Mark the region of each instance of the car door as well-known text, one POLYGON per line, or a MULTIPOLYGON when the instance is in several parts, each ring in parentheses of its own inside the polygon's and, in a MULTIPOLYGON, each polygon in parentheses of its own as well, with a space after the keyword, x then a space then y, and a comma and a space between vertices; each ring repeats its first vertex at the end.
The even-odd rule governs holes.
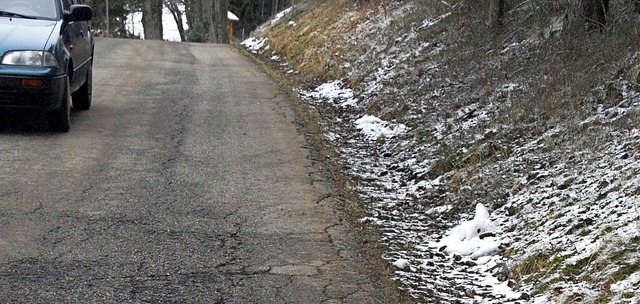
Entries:
MULTIPOLYGON (((63 33, 64 37, 64 41, 71 55, 73 66, 73 77, 71 80, 71 87, 73 91, 82 85, 86 78, 86 74, 91 63, 90 61, 92 54, 92 39, 89 26, 89 22, 83 21, 72 21, 67 24, 63 33)), ((72 4, 82 4, 82 0, 62 0, 65 12, 69 12, 72 4)))

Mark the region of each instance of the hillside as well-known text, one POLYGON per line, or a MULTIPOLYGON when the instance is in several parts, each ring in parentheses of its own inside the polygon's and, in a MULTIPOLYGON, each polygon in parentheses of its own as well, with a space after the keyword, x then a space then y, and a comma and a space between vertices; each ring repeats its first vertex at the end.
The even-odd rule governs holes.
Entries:
POLYGON ((640 303, 640 85, 639 18, 624 1, 612 2, 607 26, 601 29, 578 25, 565 25, 563 1, 507 1, 507 12, 501 28, 486 26, 488 1, 390 1, 307 0, 283 12, 254 32, 242 45, 278 67, 297 84, 296 92, 312 112, 318 112, 325 143, 340 156, 334 160, 349 179, 345 190, 355 192, 365 213, 358 219, 360 224, 377 227, 385 250, 383 257, 395 270, 393 275, 400 288, 420 302, 503 303, 640 303))

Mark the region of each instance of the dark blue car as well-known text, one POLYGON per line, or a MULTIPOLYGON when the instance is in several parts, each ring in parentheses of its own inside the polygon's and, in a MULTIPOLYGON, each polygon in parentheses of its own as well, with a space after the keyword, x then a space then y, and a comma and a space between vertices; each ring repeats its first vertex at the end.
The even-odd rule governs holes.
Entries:
POLYGON ((92 64, 94 44, 88 21, 92 18, 92 11, 89 6, 82 4, 82 0, 0 0, 0 112, 4 109, 24 109, 45 112, 51 131, 66 132, 70 129, 70 106, 78 110, 90 109, 92 96, 92 64))

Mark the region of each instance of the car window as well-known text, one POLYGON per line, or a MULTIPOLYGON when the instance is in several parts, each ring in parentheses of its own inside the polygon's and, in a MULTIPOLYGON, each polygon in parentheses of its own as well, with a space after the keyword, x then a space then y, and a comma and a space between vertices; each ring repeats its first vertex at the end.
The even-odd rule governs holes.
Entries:
POLYGON ((11 13, 24 16, 49 19, 58 19, 58 9, 56 5, 56 0, 0 0, 0 11, 4 12, 7 17, 11 13))

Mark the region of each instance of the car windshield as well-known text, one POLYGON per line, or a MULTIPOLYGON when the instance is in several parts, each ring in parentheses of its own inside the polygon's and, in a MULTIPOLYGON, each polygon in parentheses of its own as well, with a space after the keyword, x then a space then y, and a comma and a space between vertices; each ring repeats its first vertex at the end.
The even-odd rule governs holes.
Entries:
POLYGON ((22 18, 29 18, 58 19, 58 9, 56 5, 56 0, 0 0, 0 16, 22 18))

